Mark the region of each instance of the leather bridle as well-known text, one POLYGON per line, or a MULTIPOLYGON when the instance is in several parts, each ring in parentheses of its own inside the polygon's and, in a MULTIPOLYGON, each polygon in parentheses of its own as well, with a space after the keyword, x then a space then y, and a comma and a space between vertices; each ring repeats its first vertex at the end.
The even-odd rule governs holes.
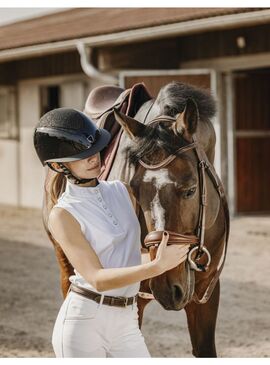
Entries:
MULTIPOLYGON (((140 159, 139 162, 144 168, 151 170, 157 170, 168 165, 179 155, 191 150, 195 150, 198 162, 198 167, 200 194, 200 200, 199 217, 196 231, 196 235, 185 235, 170 231, 153 231, 148 233, 144 240, 144 244, 148 249, 152 246, 158 246, 162 238, 163 232, 165 232, 169 235, 168 244, 179 244, 190 245, 191 248, 188 254, 188 261, 190 269, 199 272, 206 272, 209 268, 211 261, 211 256, 208 250, 205 246, 205 224, 207 200, 207 194, 205 173, 207 172, 218 193, 225 212, 225 229, 226 235, 224 253, 222 262, 210 283, 202 298, 200 299, 195 295, 194 300, 198 303, 204 303, 209 299, 217 281, 224 264, 226 255, 229 229, 229 219, 227 203, 223 187, 221 182, 213 167, 209 161, 204 151, 200 146, 195 135, 193 135, 193 140, 191 143, 176 150, 173 155, 169 155, 166 159, 157 164, 148 164, 140 159), (207 257, 207 261, 204 265, 198 262, 205 253, 207 257), (192 256, 195 251, 196 255, 193 260, 192 256)), ((174 121, 177 119, 167 116, 161 116, 152 120, 150 124, 161 121, 174 121)))

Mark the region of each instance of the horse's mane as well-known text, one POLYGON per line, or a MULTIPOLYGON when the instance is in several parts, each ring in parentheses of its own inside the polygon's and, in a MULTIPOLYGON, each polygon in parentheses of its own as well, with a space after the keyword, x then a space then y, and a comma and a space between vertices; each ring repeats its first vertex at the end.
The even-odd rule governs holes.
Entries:
MULTIPOLYGON (((197 105, 199 114, 199 122, 204 122, 209 121, 216 114, 216 102, 210 93, 205 89, 200 89, 188 84, 174 81, 161 88, 156 100, 155 103, 159 105, 160 111, 159 115, 166 115, 174 117, 179 113, 183 112, 186 105, 187 99, 192 98, 197 105)), ((143 157, 153 153, 160 148, 168 152, 168 154, 174 154, 177 149, 187 144, 187 143, 180 134, 176 136, 169 131, 167 127, 160 122, 147 127, 142 137, 138 138, 135 144, 128 146, 126 150, 130 163, 135 164, 143 157)))

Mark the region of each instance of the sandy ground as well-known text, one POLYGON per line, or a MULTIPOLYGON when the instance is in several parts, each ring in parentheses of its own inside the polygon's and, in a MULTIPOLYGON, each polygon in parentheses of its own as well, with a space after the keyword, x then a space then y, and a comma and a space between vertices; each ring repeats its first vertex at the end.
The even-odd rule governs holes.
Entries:
MULTIPOLYGON (((58 267, 52 246, 43 229, 40 210, 34 209, 16 209, 5 206, 0 206, 0 342, 0 357, 54 357, 50 341, 53 325, 62 301, 58 267)), ((220 357, 270 357, 270 267, 269 263, 270 253, 270 217, 240 217, 233 220, 231 224, 231 234, 226 264, 221 277, 221 302, 219 311, 216 335, 217 350, 220 357)), ((152 357, 191 357, 191 346, 187 329, 185 312, 167 312, 154 300, 146 307, 142 331, 152 357)))

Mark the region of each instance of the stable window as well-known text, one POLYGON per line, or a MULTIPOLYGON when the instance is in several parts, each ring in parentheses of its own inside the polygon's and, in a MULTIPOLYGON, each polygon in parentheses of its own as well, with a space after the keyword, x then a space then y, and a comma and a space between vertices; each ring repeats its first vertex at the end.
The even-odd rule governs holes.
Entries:
POLYGON ((60 87, 57 85, 52 85, 48 86, 42 86, 40 90, 41 102, 41 116, 48 112, 49 111, 60 107, 60 87))
POLYGON ((14 139, 18 137, 18 131, 16 107, 16 92, 14 87, 0 87, 0 138, 5 139, 14 139))

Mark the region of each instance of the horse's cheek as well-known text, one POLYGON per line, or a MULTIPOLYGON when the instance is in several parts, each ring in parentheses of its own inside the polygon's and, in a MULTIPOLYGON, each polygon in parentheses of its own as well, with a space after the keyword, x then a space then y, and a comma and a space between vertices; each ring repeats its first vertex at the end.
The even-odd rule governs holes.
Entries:
POLYGON ((198 214, 197 204, 194 199, 181 199, 179 203, 179 205, 178 212, 179 216, 177 220, 178 223, 181 222, 181 226, 178 230, 179 232, 184 231, 192 231, 196 228, 198 219, 197 212, 198 214))

